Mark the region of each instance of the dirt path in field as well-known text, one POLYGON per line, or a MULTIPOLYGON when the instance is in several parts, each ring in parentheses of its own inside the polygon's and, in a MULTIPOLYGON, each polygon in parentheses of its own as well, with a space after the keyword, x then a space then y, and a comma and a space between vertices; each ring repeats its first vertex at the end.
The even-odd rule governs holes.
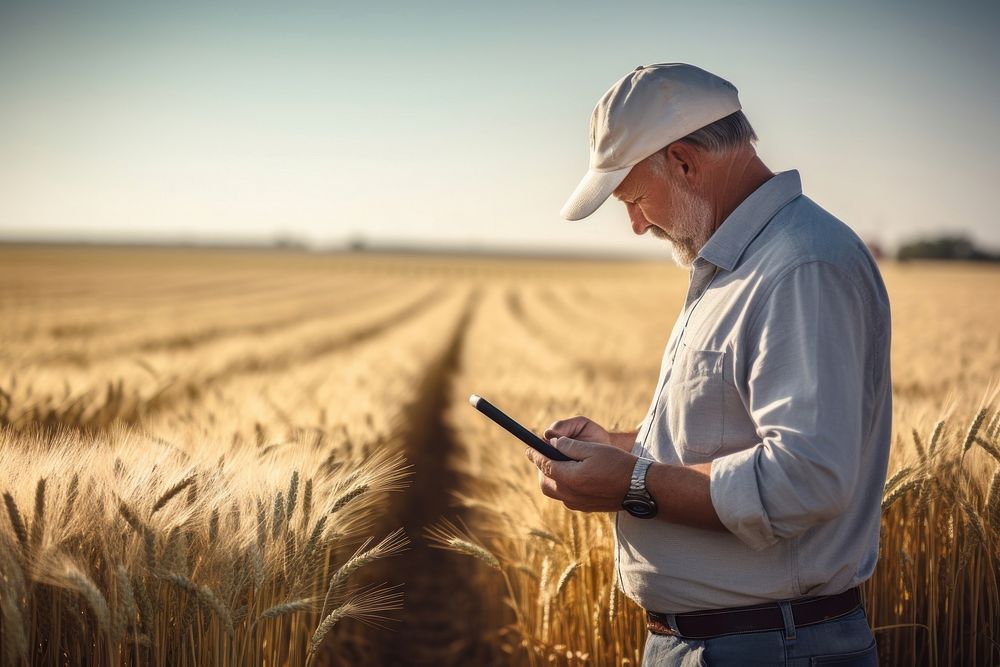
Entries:
POLYGON ((474 581, 473 572, 480 564, 467 557, 431 547, 424 536, 424 528, 446 517, 454 519, 462 515, 461 509, 450 506, 451 492, 458 484, 457 475, 449 468, 449 456, 457 445, 443 415, 451 399, 451 380, 457 371, 468 325, 479 302, 478 294, 472 293, 464 313, 456 326, 452 342, 438 366, 428 373, 422 387, 416 388, 427 402, 413 412, 417 419, 407 447, 407 457, 413 468, 410 487, 395 496, 386 525, 404 526, 412 544, 406 552, 383 562, 377 577, 391 584, 403 584, 404 610, 390 614, 400 620, 387 624, 388 629, 368 629, 369 648, 377 654, 374 664, 382 666, 411 666, 484 665, 503 664, 497 647, 486 645, 481 638, 484 625, 480 611, 484 606, 479 594, 467 581, 474 581))

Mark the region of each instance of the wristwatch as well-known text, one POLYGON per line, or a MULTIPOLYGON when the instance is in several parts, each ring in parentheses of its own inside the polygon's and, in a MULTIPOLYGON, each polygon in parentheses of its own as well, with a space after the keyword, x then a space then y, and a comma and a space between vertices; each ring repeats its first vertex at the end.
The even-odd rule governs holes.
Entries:
POLYGON ((657 506, 653 498, 646 489, 645 478, 649 467, 654 461, 650 459, 639 457, 634 467, 628 491, 622 503, 622 507, 633 516, 645 519, 654 517, 657 512, 657 506))

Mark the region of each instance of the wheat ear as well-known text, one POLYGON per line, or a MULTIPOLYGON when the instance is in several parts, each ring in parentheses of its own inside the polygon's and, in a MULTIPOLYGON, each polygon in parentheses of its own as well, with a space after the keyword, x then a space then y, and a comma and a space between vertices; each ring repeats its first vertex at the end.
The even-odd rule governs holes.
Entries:
POLYGON ((314 607, 317 599, 312 597, 308 597, 286 602, 271 607, 262 612, 260 618, 273 618, 284 615, 304 611, 311 611, 314 607))
POLYGON ((154 504, 150 514, 153 515, 161 509, 172 499, 191 484, 195 481, 195 475, 191 474, 175 484, 162 494, 154 504))
POLYGON ((400 528, 390 533, 380 542, 370 549, 365 550, 371 539, 366 540, 359 548, 352 557, 339 567, 330 580, 327 592, 325 597, 321 614, 325 613, 329 599, 338 588, 348 580, 355 571, 377 559, 398 553, 403 550, 408 543, 404 530, 400 528))
POLYGON ((487 564, 492 568, 501 571, 501 565, 498 558, 486 548, 474 542, 471 536, 462 531, 450 521, 446 520, 438 526, 429 527, 424 531, 431 543, 431 546, 472 556, 487 564))
POLYGON ((28 534, 25 524, 15 501, 9 492, 4 492, 3 496, 9 518, 16 537, 22 548, 26 550, 28 545, 28 534))
POLYGON ((963 442, 962 449, 963 453, 968 451, 971 447, 982 424, 987 414, 987 408, 981 408, 977 413, 970 424, 969 428, 963 442))
POLYGON ((41 543, 44 530, 45 520, 45 500, 46 482, 45 478, 40 478, 37 483, 36 488, 34 510, 34 514, 31 526, 31 533, 30 542, 33 549, 37 550, 41 543))
POLYGON ((559 578, 555 592, 553 597, 557 597, 562 594, 569 582, 582 565, 581 561, 575 561, 566 567, 559 578))
POLYGON ((365 621, 376 619, 388 620, 378 613, 401 608, 402 594, 389 588, 376 587, 351 598, 325 616, 318 626, 311 639, 309 653, 313 654, 318 649, 326 635, 334 625, 344 618, 350 617, 365 621))
POLYGON ((183 589, 196 595, 199 600, 213 610, 221 622, 228 635, 232 636, 234 632, 232 614, 228 608, 209 587, 197 584, 181 574, 173 573, 161 573, 159 577, 168 581, 183 589))
POLYGON ((292 474, 287 492, 287 504, 285 510, 286 519, 290 524, 292 516, 296 508, 298 495, 299 479, 299 471, 295 470, 292 474))

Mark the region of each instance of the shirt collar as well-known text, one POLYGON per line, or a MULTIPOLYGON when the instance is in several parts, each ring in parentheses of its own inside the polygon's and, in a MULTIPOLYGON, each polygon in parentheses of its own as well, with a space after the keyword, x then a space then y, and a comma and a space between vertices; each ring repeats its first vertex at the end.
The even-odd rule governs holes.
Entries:
POLYGON ((789 170, 776 174, 756 189, 733 210, 716 230, 697 255, 728 272, 733 270, 749 244, 783 206, 802 194, 800 177, 797 170, 789 170))

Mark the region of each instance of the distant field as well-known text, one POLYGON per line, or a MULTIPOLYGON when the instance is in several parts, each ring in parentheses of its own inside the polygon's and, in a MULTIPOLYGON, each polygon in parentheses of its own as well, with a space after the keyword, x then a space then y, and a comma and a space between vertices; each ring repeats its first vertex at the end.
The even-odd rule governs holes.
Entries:
MULTIPOLYGON (((481 392, 538 431, 557 418, 581 413, 625 431, 645 415, 667 337, 684 298, 688 273, 666 262, 611 262, 402 255, 317 255, 275 252, 0 246, 0 602, 0 661, 6 664, 239 665, 362 664, 637 665, 646 633, 638 609, 615 590, 610 515, 573 513, 543 497, 522 447, 467 407, 467 395, 481 392)), ((884 504, 881 561, 865 593, 884 665, 1000 663, 1000 420, 995 394, 1000 376, 1000 268, 981 265, 886 262, 883 267, 893 313, 894 448, 884 504)))

